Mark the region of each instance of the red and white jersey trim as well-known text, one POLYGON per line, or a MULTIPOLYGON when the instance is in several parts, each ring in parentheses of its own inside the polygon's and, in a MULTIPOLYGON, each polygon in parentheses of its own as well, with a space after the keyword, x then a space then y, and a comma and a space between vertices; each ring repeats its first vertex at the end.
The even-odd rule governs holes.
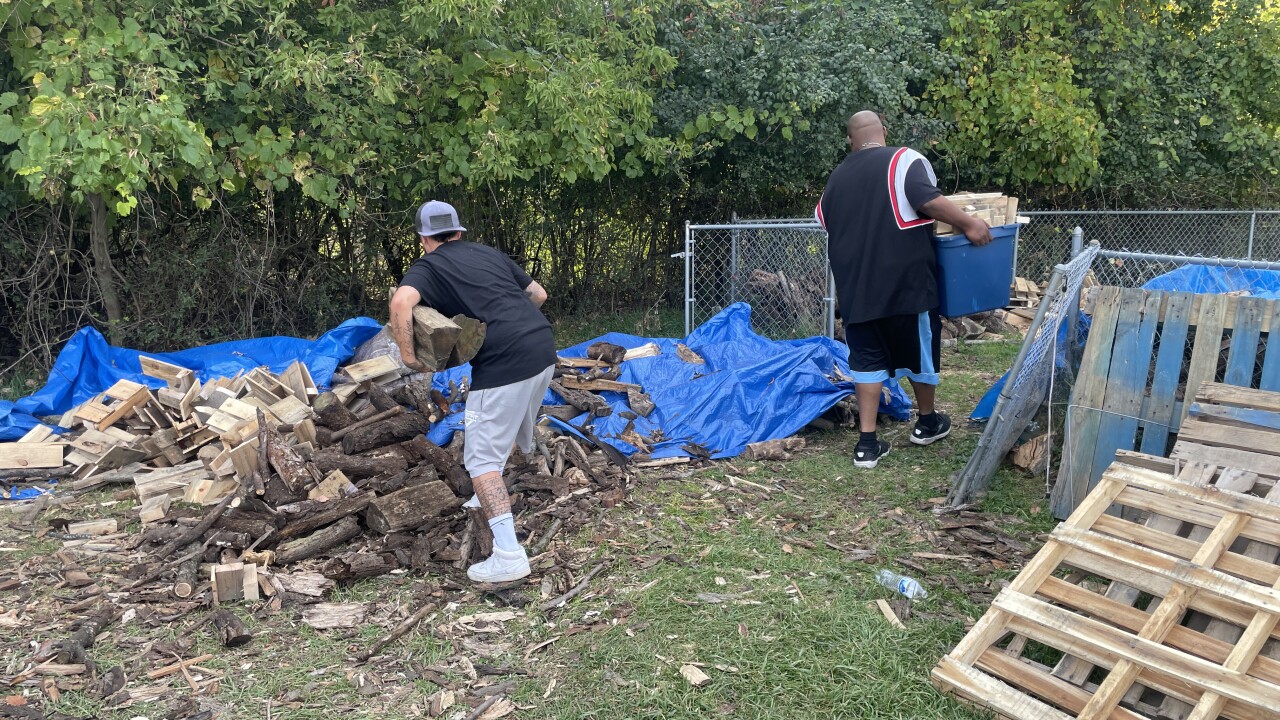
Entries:
MULTIPOLYGON (((920 153, 904 146, 895 153, 889 165, 887 181, 894 217, 898 228, 903 230, 933 223, 933 219, 919 215, 911 205, 905 193, 905 183, 908 169, 918 160, 922 162, 930 181, 936 185, 937 181, 936 176, 929 162, 920 153)), ((819 204, 819 218, 821 222, 820 209, 819 204)))

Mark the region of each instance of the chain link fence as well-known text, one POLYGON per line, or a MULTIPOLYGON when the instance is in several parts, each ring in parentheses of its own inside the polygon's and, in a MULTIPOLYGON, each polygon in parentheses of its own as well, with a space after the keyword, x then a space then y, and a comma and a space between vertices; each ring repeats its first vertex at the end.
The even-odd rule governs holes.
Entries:
POLYGON ((1092 269, 1100 284, 1124 287, 1139 287, 1153 278, 1187 264, 1245 268, 1280 269, 1280 210, 1233 211, 1198 210, 1194 211, 1023 211, 1031 222, 1021 229, 1016 274, 1038 282, 1047 280, 1052 267, 1070 258, 1070 234, 1075 227, 1083 228, 1086 242, 1098 241, 1102 249, 1092 269))
MULTIPOLYGON (((1099 284, 1136 288, 1158 276, 1190 264, 1246 269, 1280 270, 1280 210, 1206 211, 1023 211, 1031 221, 1020 228, 1015 260, 1015 274, 1037 282, 1047 281, 1055 267, 1070 260, 1072 229, 1082 227, 1084 243, 1097 242, 1101 247, 1091 267, 1099 284)), ((835 334, 834 282, 826 262, 826 233, 811 219, 783 218, 686 226, 685 257, 686 333, 734 302, 750 302, 757 332, 776 339, 835 334)))
POLYGON ((752 320, 756 332, 775 339, 799 338, 820 335, 832 336, 834 332, 834 287, 827 260, 825 232, 813 221, 750 222, 722 225, 688 225, 686 235, 686 333, 735 302, 748 302, 753 308, 752 320))

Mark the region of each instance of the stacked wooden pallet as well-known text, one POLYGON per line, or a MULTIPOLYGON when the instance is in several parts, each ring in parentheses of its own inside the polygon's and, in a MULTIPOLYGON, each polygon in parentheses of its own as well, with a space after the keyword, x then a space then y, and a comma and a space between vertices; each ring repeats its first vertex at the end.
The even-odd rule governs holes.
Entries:
MULTIPOLYGON (((1001 193, 976 193, 964 192, 946 197, 967 213, 985 220, 992 228, 1017 222, 1018 198, 1005 196, 1001 193)), ((947 223, 937 222, 935 228, 935 234, 940 236, 954 234, 958 231, 947 223)))
POLYGON ((1172 459, 1123 450, 1071 517, 1055 530, 1046 546, 998 598, 965 639, 935 669, 933 679, 939 687, 1010 718, 1198 718, 1273 718, 1280 698, 1280 416, 1280 394, 1209 384, 1198 393, 1172 459))
POLYGON ((1280 334, 1274 332, 1280 301, 1260 298, 1156 292, 1103 286, 1098 293, 1087 343, 1073 390, 1061 466, 1051 499, 1053 515, 1064 519, 1098 480, 1117 451, 1138 449, 1151 455, 1167 455, 1171 442, 1192 410, 1188 401, 1203 383, 1219 381, 1230 385, 1280 391, 1280 334))

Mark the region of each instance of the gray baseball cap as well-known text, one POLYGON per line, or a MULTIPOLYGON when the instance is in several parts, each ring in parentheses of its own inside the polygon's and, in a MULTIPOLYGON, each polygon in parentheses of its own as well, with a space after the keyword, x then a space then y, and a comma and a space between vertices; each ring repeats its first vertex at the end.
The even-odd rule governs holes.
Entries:
POLYGON ((456 209, 448 203, 433 200, 422 205, 417 211, 416 222, 417 233, 422 236, 429 236, 467 230, 461 225, 456 209))

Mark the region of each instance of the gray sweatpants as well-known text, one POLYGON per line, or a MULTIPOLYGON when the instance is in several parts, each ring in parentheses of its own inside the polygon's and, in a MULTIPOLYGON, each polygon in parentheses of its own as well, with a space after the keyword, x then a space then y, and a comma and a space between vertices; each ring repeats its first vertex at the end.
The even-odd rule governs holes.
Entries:
POLYGON ((466 402, 464 418, 465 431, 464 452, 464 464, 469 475, 474 478, 489 472, 502 472, 514 443, 526 454, 533 449, 533 430, 541 404, 553 376, 554 364, 534 377, 499 387, 471 391, 466 402))

